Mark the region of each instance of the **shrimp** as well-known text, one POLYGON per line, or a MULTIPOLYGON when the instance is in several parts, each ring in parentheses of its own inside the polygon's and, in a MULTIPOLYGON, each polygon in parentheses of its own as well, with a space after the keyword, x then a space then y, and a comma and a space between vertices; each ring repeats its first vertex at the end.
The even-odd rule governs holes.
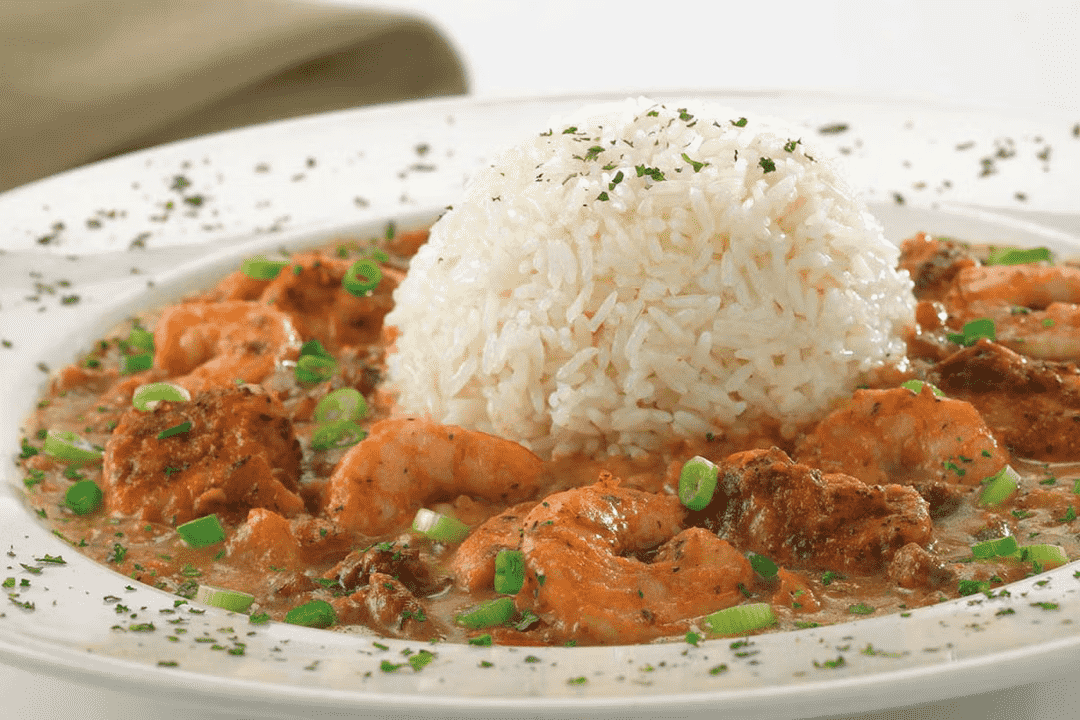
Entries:
POLYGON ((506 503, 516 502, 535 495, 544 482, 543 461, 518 443, 488 434, 416 418, 400 418, 380 421, 371 426, 368 437, 350 449, 338 463, 328 483, 326 503, 327 514, 341 526, 359 534, 375 536, 398 530, 411 521, 418 509, 427 503, 463 494, 506 503))
POLYGON ((899 549, 910 543, 926 544, 931 538, 932 528, 928 504, 914 489, 900 485, 867 485, 855 478, 841 473, 825 474, 806 465, 793 462, 784 452, 776 448, 768 450, 749 450, 733 454, 719 462, 720 476, 715 494, 707 507, 690 514, 688 522, 706 527, 743 549, 761 554, 782 565, 870 573, 883 569, 899 549))
POLYGON ((931 237, 922 232, 903 242, 899 264, 900 269, 907 269, 914 283, 914 294, 917 299, 928 301, 941 299, 951 286, 956 275, 961 269, 975 265, 977 261, 969 245, 941 238, 931 237))
POLYGON ((1074 363, 1061 363, 1030 359, 996 343, 981 339, 974 345, 956 352, 933 367, 927 378, 951 396, 969 402, 974 406, 995 435, 1011 452, 1026 458, 1044 461, 1080 460, 1080 373, 1074 363))
POLYGON ((526 569, 525 582, 515 601, 520 610, 532 610, 559 633, 583 642, 639 642, 685 632, 696 617, 737 604, 743 598, 737 586, 752 582, 753 573, 748 560, 724 540, 701 528, 681 529, 686 512, 676 496, 644 492, 624 487, 608 473, 602 473, 598 483, 553 494, 534 507, 525 518, 522 545, 526 569), (651 563, 624 555, 649 550, 661 545, 651 563))
POLYGON ((528 501, 512 506, 503 512, 488 519, 473 531, 457 548, 450 562, 449 569, 458 587, 467 592, 473 592, 493 586, 495 571, 495 558, 501 550, 518 548, 523 534, 523 522, 529 511, 536 506, 537 501, 528 501))
POLYGON ((258 383, 272 374, 284 361, 297 359, 300 348, 299 338, 288 316, 259 302, 230 301, 216 304, 184 303, 167 308, 162 314, 155 328, 155 367, 193 393, 216 386, 235 385, 237 379, 247 383, 258 383))
POLYGON ((130 408, 124 413, 104 449, 102 479, 106 503, 110 510, 153 521, 164 520, 179 523, 215 512, 242 516, 251 508, 264 507, 290 517, 305 509, 298 491, 302 450, 280 401, 260 389, 246 386, 210 390, 185 403, 162 402, 152 413, 130 408), (159 433, 187 425, 187 429, 159 439, 159 433))
POLYGON ((1023 355, 1046 360, 1080 360, 1080 268, 1037 264, 973 266, 960 270, 944 300, 955 326, 980 317, 994 319, 997 342, 1023 355))
POLYGON ((796 461, 817 468, 826 473, 846 473, 869 485, 896 483, 913 486, 929 501, 935 517, 953 511, 961 495, 1001 469, 1008 461, 1008 454, 1001 448, 975 408, 968 402, 935 395, 929 385, 924 385, 918 394, 904 388, 880 390, 858 390, 847 404, 824 418, 816 427, 797 442, 794 455, 796 461))
POLYGON ((314 253, 294 255, 289 266, 265 286, 259 298, 262 303, 272 306, 288 315, 304 340, 316 339, 333 352, 345 346, 369 344, 377 340, 381 334, 383 318, 393 306, 392 293, 404 275, 392 267, 381 266, 382 278, 374 290, 362 297, 354 295, 342 287, 342 280, 355 261, 330 258, 314 253))

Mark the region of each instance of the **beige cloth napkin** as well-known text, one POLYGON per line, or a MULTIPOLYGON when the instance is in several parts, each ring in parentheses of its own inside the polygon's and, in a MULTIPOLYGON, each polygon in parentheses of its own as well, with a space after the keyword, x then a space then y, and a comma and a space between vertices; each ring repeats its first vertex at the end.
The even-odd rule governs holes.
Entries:
POLYGON ((387 10, 311 0, 5 0, 0 3, 0 191, 78 165, 131 150, 250 123, 366 104, 465 93, 467 84, 462 62, 451 44, 427 21, 387 10))

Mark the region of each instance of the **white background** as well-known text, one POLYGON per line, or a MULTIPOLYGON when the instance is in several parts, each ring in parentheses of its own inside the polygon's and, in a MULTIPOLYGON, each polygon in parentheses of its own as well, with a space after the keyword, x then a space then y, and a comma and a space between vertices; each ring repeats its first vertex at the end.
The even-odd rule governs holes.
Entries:
POLYGON ((470 70, 472 93, 483 96, 511 96, 547 93, 674 88, 801 88, 952 101, 959 104, 1011 108, 1027 106, 1080 111, 1080 2, 1067 0, 745 0, 386 0, 377 5, 424 14, 443 30, 461 52, 470 70))

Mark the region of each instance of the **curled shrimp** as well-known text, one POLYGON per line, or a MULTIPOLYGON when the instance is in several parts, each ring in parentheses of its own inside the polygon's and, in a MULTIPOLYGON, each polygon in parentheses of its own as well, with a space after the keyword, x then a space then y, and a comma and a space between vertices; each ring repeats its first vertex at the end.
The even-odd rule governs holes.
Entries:
POLYGON ((959 271, 944 301, 956 325, 977 318, 991 318, 995 324, 997 342, 1026 356, 1047 360, 1080 360, 1080 267, 1023 264, 1013 266, 1001 265, 965 267, 959 271))
POLYGON ((468 495, 505 503, 517 502, 534 495, 543 483, 543 462, 527 449, 515 442, 484 433, 416 418, 399 418, 375 422, 366 438, 348 451, 337 465, 329 481, 326 504, 328 514, 341 526, 356 533, 373 536, 401 529, 411 521, 419 508, 429 503, 462 495, 468 495))
POLYGON ((536 501, 527 501, 515 505, 488 519, 473 530, 467 538, 459 545, 450 561, 449 569, 458 587, 467 592, 472 592, 493 587, 495 572, 495 558, 501 550, 517 548, 520 544, 524 519, 532 508, 536 506, 536 501))
POLYGON ((857 390, 849 402, 829 415, 799 441, 795 449, 795 460, 828 473, 845 473, 869 485, 903 484, 912 486, 929 501, 934 515, 948 514, 960 494, 1000 470, 1008 461, 1008 455, 998 444, 976 409, 969 402, 935 395, 929 385, 924 385, 917 394, 903 387, 883 390, 857 390))
POLYGON ((259 302, 229 301, 215 304, 191 302, 168 307, 162 314, 155 328, 155 367, 193 393, 212 387, 235 385, 238 379, 248 383, 257 383, 268 377, 286 360, 293 360, 299 355, 300 341, 288 316, 259 302))
POLYGON ((522 545, 526 568, 525 582, 515 601, 519 609, 530 609, 561 634, 582 642, 639 642, 685 632, 694 618, 738 603, 743 598, 737 586, 751 583, 753 574, 747 559, 724 540, 702 528, 681 529, 686 511, 676 496, 650 493, 623 487, 606 472, 596 484, 555 493, 536 505, 524 520, 522 545), (650 563, 627 555, 651 550, 660 546, 650 563))

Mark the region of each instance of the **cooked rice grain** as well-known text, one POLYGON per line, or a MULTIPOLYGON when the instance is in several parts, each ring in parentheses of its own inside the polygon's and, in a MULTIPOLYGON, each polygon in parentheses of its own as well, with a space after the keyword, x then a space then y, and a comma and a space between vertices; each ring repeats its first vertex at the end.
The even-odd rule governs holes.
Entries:
POLYGON ((712 104, 693 102, 663 105, 643 98, 585 108, 505 152, 470 181, 463 200, 437 222, 395 295, 396 306, 386 321, 401 330, 388 370, 401 410, 518 440, 543 456, 573 453, 633 453, 656 448, 673 436, 699 436, 768 417, 789 429, 820 416, 875 369, 903 358, 905 328, 913 324, 914 306, 909 275, 896 270, 898 252, 829 159, 799 140, 799 133, 771 119, 751 117, 742 128, 733 123, 741 114, 712 104))

